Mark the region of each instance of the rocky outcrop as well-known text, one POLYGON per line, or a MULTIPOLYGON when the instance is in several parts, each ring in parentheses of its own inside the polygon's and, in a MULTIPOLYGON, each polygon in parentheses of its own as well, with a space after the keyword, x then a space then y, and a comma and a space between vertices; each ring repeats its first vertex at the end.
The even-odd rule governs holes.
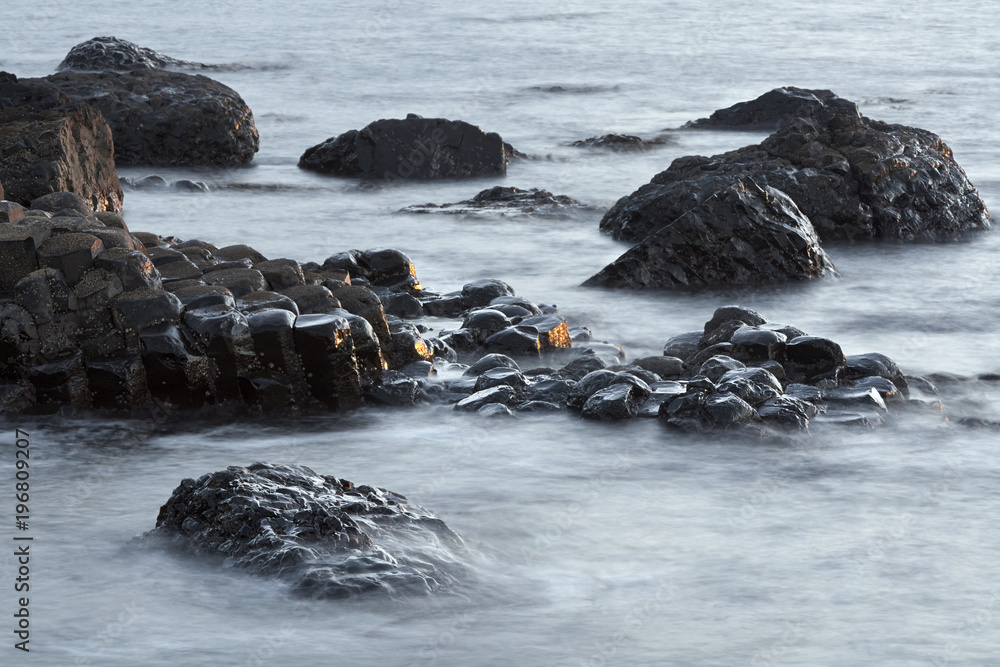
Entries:
POLYGON ((438 118, 426 119, 410 113, 406 119, 385 119, 373 122, 360 130, 352 130, 310 148, 303 153, 298 163, 301 168, 331 175, 372 179, 450 179, 505 175, 507 160, 504 142, 498 134, 485 132, 469 123, 438 118))
POLYGON ((573 217, 574 212, 597 210, 565 195, 555 195, 548 191, 534 188, 527 189, 505 186, 495 186, 480 192, 472 199, 454 203, 411 205, 400 210, 401 213, 434 213, 495 216, 521 216, 563 219, 573 217))
POLYGON ((121 211, 123 198, 116 171, 112 133, 100 112, 86 105, 74 104, 52 87, 29 80, 19 80, 13 75, 0 72, 0 180, 4 185, 7 199, 26 205, 46 194, 62 191, 74 192, 87 200, 93 210, 121 211))
POLYGON ((119 165, 130 164, 173 166, 237 166, 249 163, 260 146, 252 112, 236 91, 208 77, 162 69, 168 67, 199 65, 178 60, 112 37, 99 37, 75 46, 59 66, 60 72, 41 79, 26 82, 51 84, 65 99, 91 106, 101 112, 112 131, 116 159, 119 165))
POLYGON ((785 194, 770 187, 762 188, 747 177, 706 198, 701 204, 654 231, 610 265, 584 283, 588 286, 623 288, 699 288, 730 285, 757 285, 787 281, 814 279, 835 271, 820 245, 812 225, 785 194))
POLYGON ((69 193, 56 193, 33 202, 33 215, 0 224, 0 300, 4 320, 0 342, 7 356, 0 378, 5 410, 49 412, 65 408, 98 408, 138 414, 154 404, 164 409, 317 410, 341 409, 358 405, 370 394, 385 403, 385 383, 403 397, 406 392, 386 370, 433 357, 436 349, 410 324, 386 316, 381 296, 421 294, 411 261, 396 250, 353 251, 354 281, 335 256, 328 267, 313 265, 307 270, 291 259, 270 259, 242 244, 221 248, 199 241, 164 240, 154 234, 131 234, 120 217, 87 215, 86 203, 69 193), (59 209, 60 215, 49 219, 47 209, 59 209))
POLYGON ((637 242, 674 220, 739 179, 751 178, 761 186, 770 186, 787 194, 810 220, 822 241, 950 241, 964 234, 989 229, 990 216, 983 201, 953 156, 951 150, 938 136, 921 129, 879 122, 859 116, 852 104, 829 99, 809 118, 794 117, 761 143, 712 157, 692 156, 680 158, 631 195, 618 201, 601 220, 601 229, 619 239, 637 242))
POLYGON ((574 141, 570 145, 575 147, 608 150, 615 152, 642 152, 668 145, 674 142, 673 138, 669 135, 661 135, 651 139, 644 139, 639 136, 614 133, 596 136, 581 140, 574 141))
POLYGON ((821 124, 828 122, 833 116, 842 114, 857 118, 862 117, 856 104, 840 97, 828 90, 808 90, 790 86, 775 89, 753 100, 739 103, 725 109, 715 111, 710 117, 688 122, 684 127, 695 129, 756 130, 775 131, 783 124, 795 118, 811 119, 821 124))
POLYGON ((464 571, 458 556, 464 549, 461 539, 438 518, 421 508, 408 503, 405 497, 385 489, 355 484, 329 475, 320 475, 305 466, 258 463, 245 467, 234 466, 199 478, 183 480, 160 510, 155 529, 143 535, 142 542, 169 546, 184 554, 215 560, 259 576, 271 576, 289 581, 297 594, 313 598, 333 599, 376 594, 424 594, 449 591, 464 571))

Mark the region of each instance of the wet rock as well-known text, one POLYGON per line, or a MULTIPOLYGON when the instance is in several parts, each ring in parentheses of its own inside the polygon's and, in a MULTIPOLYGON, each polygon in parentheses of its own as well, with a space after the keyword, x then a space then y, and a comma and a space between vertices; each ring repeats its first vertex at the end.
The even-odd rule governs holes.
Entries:
POLYGON ((146 375, 145 369, 139 357, 127 357, 117 359, 103 360, 87 359, 86 364, 86 374, 88 386, 94 408, 133 412, 138 411, 145 407, 148 395, 146 375))
POLYGON ((455 406, 455 410, 472 412, 477 411, 485 405, 495 403, 501 403, 505 405, 513 403, 516 397, 516 393, 514 389, 507 385, 500 385, 478 391, 459 401, 455 406))
POLYGON ((861 385, 852 387, 837 387, 823 392, 823 400, 829 404, 847 408, 862 409, 868 409, 879 412, 887 412, 887 407, 879 392, 875 387, 861 385))
POLYGON ((906 397, 893 382, 883 377, 877 376, 873 376, 860 379, 854 382, 851 386, 860 389, 875 389, 887 406, 895 405, 904 402, 906 397))
POLYGON ((510 326, 490 336, 484 341, 484 345, 487 350, 495 350, 502 353, 523 356, 536 356, 540 353, 542 348, 537 329, 533 327, 510 326))
POLYGON ((464 178, 505 174, 507 162, 501 137, 494 133, 487 133, 465 122, 442 119, 425 119, 411 114, 405 119, 386 119, 373 122, 360 131, 352 130, 307 149, 299 160, 299 168, 340 176, 390 180, 413 179, 464 178))
POLYGON ((635 365, 641 368, 656 374, 662 379, 679 377, 684 373, 684 365, 682 360, 676 357, 670 356, 652 356, 638 359, 634 361, 635 365))
POLYGON ((362 388, 367 388, 377 381, 382 371, 388 367, 383 357, 380 342, 371 325, 361 316, 340 309, 331 312, 345 318, 349 324, 359 376, 361 381, 362 388))
POLYGON ((902 372, 894 361, 885 355, 878 353, 865 353, 867 354, 849 355, 845 357, 844 366, 842 376, 844 380, 855 380, 871 376, 881 377, 891 382, 902 392, 903 396, 908 395, 908 383, 902 372))
POLYGON ((68 191, 56 191, 39 197, 31 201, 31 210, 49 212, 54 218, 57 214, 70 215, 75 215, 79 217, 86 217, 92 215, 94 211, 93 205, 77 193, 68 191))
POLYGON ((371 289, 358 285, 344 284, 342 285, 328 287, 333 295, 341 304, 343 308, 366 319, 372 327, 384 349, 390 344, 390 336, 382 301, 371 289))
POLYGON ((747 368, 729 371, 720 378, 716 391, 733 393, 753 406, 759 405, 767 400, 783 393, 782 385, 772 374, 761 368, 747 368))
POLYGON ((725 374, 733 370, 741 370, 746 368, 745 364, 731 357, 720 355, 715 355, 705 361, 700 367, 698 374, 706 377, 714 383, 718 383, 725 374))
POLYGON ((278 308, 265 308, 250 313, 245 317, 257 359, 257 366, 263 369, 279 373, 287 380, 296 382, 303 377, 302 363, 296 351, 294 330, 296 315, 286 309, 278 308))
POLYGON ((155 247, 149 249, 147 254, 153 263, 158 269, 167 264, 174 262, 186 262, 190 263, 188 256, 180 251, 169 248, 161 247, 155 247))
POLYGON ((89 104, 100 111, 110 128, 114 139, 114 156, 118 164, 138 164, 172 166, 192 165, 237 166, 249 163, 258 149, 259 139, 251 110, 234 90, 205 76, 155 69, 145 69, 140 71, 119 72, 108 70, 100 72, 63 71, 40 80, 54 86, 68 99, 89 104))
POLYGON ((142 363, 145 370, 148 390, 153 397, 173 407, 195 409, 213 401, 212 370, 209 360, 192 346, 192 342, 177 325, 170 323, 150 325, 139 332, 142 355, 142 363))
POLYGON ((465 376, 478 376, 491 369, 498 368, 505 368, 519 371, 520 369, 516 361, 507 356, 502 354, 492 353, 484 356, 470 366, 464 373, 465 376))
POLYGON ((642 402, 648 397, 650 392, 633 384, 617 383, 597 391, 589 396, 581 408, 581 418, 603 421, 618 421, 635 417, 642 402))
POLYGON ((156 325, 179 322, 183 308, 179 298, 168 292, 144 288, 138 288, 119 294, 113 301, 114 315, 117 328, 125 331, 127 335, 135 333, 156 325))
POLYGON ((393 406, 412 405, 418 401, 420 394, 420 389, 417 381, 403 373, 392 370, 382 371, 379 383, 365 391, 364 397, 374 403, 393 406))
POLYGON ((510 417, 515 417, 514 413, 508 406, 501 403, 490 403, 483 406, 476 411, 478 416, 485 418, 510 417))
POLYGON ((785 346, 785 361, 784 366, 790 378, 798 381, 803 379, 810 383, 821 377, 836 373, 846 362, 846 358, 839 344, 827 339, 815 336, 802 336, 791 340, 785 346))
POLYGON ((425 314, 434 317, 441 317, 452 318, 460 316, 466 309, 465 302, 461 294, 454 294, 437 297, 433 297, 422 301, 422 309, 425 314))
POLYGON ((772 132, 792 118, 809 118, 821 123, 827 122, 835 116, 841 114, 860 119, 861 115, 856 104, 839 97, 829 90, 808 90, 790 86, 775 89, 753 100, 739 103, 728 108, 715 111, 710 117, 689 122, 683 127, 692 129, 759 130, 772 132))
POLYGON ((241 396, 239 388, 240 378, 246 375, 255 368, 256 357, 247 317, 233 308, 215 306, 193 310, 187 310, 182 317, 184 322, 209 358, 215 370, 214 384, 219 397, 228 400, 239 400, 241 396))
POLYGON ((121 280, 125 290, 131 290, 143 288, 158 290, 162 287, 159 273, 146 255, 138 251, 121 248, 104 250, 95 260, 94 267, 106 270, 115 275, 121 280))
POLYGON ((562 379, 550 378, 548 379, 539 379, 528 386, 525 392, 525 396, 528 401, 537 401, 556 404, 564 407, 575 382, 562 379))
POLYGON ((155 529, 143 537, 148 542, 169 544, 183 553, 213 559, 257 575, 278 577, 291 583, 296 593, 311 598, 339 598, 375 594, 430 593, 452 586, 458 562, 447 550, 461 548, 461 541, 441 520, 421 508, 408 504, 405 497, 383 489, 357 485, 331 476, 322 476, 303 466, 257 463, 245 468, 233 466, 197 479, 184 479, 159 511, 155 529))
POLYGON ((190 63, 160 54, 155 51, 112 36, 92 38, 73 47, 61 63, 57 66, 57 70, 101 71, 105 70, 126 71, 142 70, 184 66, 201 66, 196 63, 190 63))
POLYGON ((645 382, 631 375, 624 373, 618 373, 609 370, 601 369, 589 373, 580 379, 571 389, 566 399, 566 406, 579 411, 590 397, 601 390, 619 383, 632 385, 638 388, 641 394, 640 402, 653 392, 645 382))
POLYGON ((436 213, 470 215, 487 215, 505 217, 511 215, 562 219, 572 217, 574 212, 594 210, 594 207, 588 206, 565 195, 555 195, 548 191, 534 188, 527 189, 505 186, 496 186, 480 192, 472 199, 453 203, 413 205, 401 209, 400 213, 436 213))
POLYGON ((810 385, 798 383, 791 383, 786 386, 785 391, 786 395, 814 404, 819 403, 822 399, 822 391, 818 388, 810 385))
POLYGON ((762 421, 770 425, 806 430, 809 426, 810 419, 818 413, 815 405, 790 395, 782 395, 768 399, 756 409, 762 421))
POLYGON ((46 194, 63 191, 75 192, 86 200, 90 209, 121 211, 123 197, 116 170, 112 132, 99 111, 84 105, 75 104, 52 87, 31 79, 18 80, 14 75, 0 72, 0 155, 5 156, 0 165, 0 181, 4 186, 4 198, 26 205, 46 194))
MULTIPOLYGON (((203 280, 206 284, 222 286, 230 290, 235 297, 239 298, 255 291, 267 289, 268 285, 261 272, 254 269, 238 268, 208 272, 204 275, 203 280)), ((300 310, 306 312, 299 303, 300 310)))
POLYGON ((795 280, 815 279, 835 272, 833 265, 819 245, 819 240, 809 220, 785 194, 773 188, 759 186, 749 177, 718 191, 684 214, 650 231, 649 235, 607 267, 584 283, 588 286, 642 289, 647 288, 699 288, 727 285, 758 285, 795 280))
POLYGON ((522 389, 528 385, 528 381, 517 369, 499 367, 487 370, 480 374, 474 387, 474 391, 480 391, 493 387, 503 385, 509 386, 515 389, 522 389))
POLYGON ((986 206, 950 151, 937 135, 917 128, 887 124, 859 116, 852 105, 826 105, 833 115, 818 114, 811 119, 795 118, 785 123, 778 131, 759 144, 712 157, 692 156, 676 159, 669 168, 607 211, 600 228, 618 238, 637 242, 674 221, 738 180, 750 178, 763 187, 771 187, 786 193, 809 220, 823 241, 903 240, 952 240, 964 234, 989 229, 990 219, 986 206))
POLYGON ((660 414, 663 405, 686 393, 686 386, 683 382, 669 381, 661 381, 649 385, 653 391, 643 402, 640 406, 636 416, 644 418, 657 418, 660 414))
POLYGON ((349 320, 334 314, 303 314, 297 318, 294 328, 295 347, 299 354, 312 395, 318 400, 334 408, 341 409, 357 405, 361 397, 361 383, 354 355, 354 349, 349 320))
POLYGON ((26 372, 26 379, 34 389, 34 404, 43 411, 53 410, 63 405, 70 405, 77 409, 88 409, 91 405, 87 383, 86 372, 81 354, 76 354, 65 359, 30 367, 26 372))
POLYGON ((16 283, 29 274, 39 269, 38 246, 42 245, 48 237, 48 229, 24 225, 0 224, 0 293, 6 293, 11 291, 16 283))
POLYGON ((593 371, 604 369, 608 365, 605 361, 599 357, 593 354, 584 354, 567 363, 563 368, 558 371, 558 376, 576 381, 581 379, 593 371))
POLYGON ((489 302, 488 307, 499 310, 509 317, 519 316, 542 315, 541 309, 535 304, 529 300, 518 296, 509 296, 504 295, 496 297, 489 302), (506 308, 516 308, 520 311, 509 311, 504 309, 506 308))
MULTIPOLYGON (((164 285, 182 282, 201 282, 202 278, 202 271, 193 263, 185 259, 183 261, 171 262, 158 267, 159 278, 164 285)), ((223 286, 235 288, 238 292, 240 289, 233 280, 223 285, 223 286)), ((223 280, 219 276, 217 280, 223 280)))
POLYGON ((307 314, 326 313, 341 308, 342 304, 332 294, 326 287, 319 285, 300 285, 281 290, 280 294, 294 301, 300 313, 307 314))
POLYGON ((783 333, 761 328, 746 326, 734 332, 729 342, 733 345, 732 355, 736 359, 746 362, 758 362, 782 359, 787 338, 783 333))
POLYGON ((506 296, 514 296, 514 290, 506 282, 495 279, 485 279, 468 283, 462 287, 461 295, 466 308, 475 308, 487 306, 496 298, 506 296))
POLYGON ((234 262, 242 260, 248 260, 254 265, 268 261, 262 254, 253 248, 244 244, 236 244, 216 249, 212 253, 215 258, 220 260, 234 262))
POLYGON ((430 360, 433 356, 432 349, 420 334, 419 330, 412 325, 396 324, 390 324, 390 331, 391 342, 388 351, 388 359, 391 368, 401 368, 412 362, 430 360))
POLYGON ((679 358, 686 362, 689 358, 698 352, 698 346, 703 334, 695 331, 679 334, 672 337, 665 343, 664 350, 664 355, 679 358))
POLYGON ((540 349, 545 350, 564 349, 572 347, 572 343, 567 322, 564 318, 558 315, 548 314, 524 318, 516 325, 520 329, 527 327, 533 328, 537 333, 540 349))
POLYGON ((472 311, 467 315, 461 327, 469 331, 479 341, 484 341, 492 335, 512 325, 512 323, 504 314, 499 311, 488 308, 484 308, 478 310, 472 311))
POLYGON ((537 400, 530 400, 518 405, 517 412, 535 413, 554 412, 562 411, 565 407, 560 403, 537 400))
POLYGON ((668 135, 662 135, 648 140, 632 135, 612 133, 572 142, 572 146, 577 147, 610 150, 616 152, 635 152, 646 151, 673 143, 673 139, 668 135))
POLYGON ((759 416, 752 406, 740 397, 728 391, 721 390, 717 393, 711 394, 705 398, 703 409, 708 419, 714 426, 724 428, 739 423, 757 421, 759 416))
POLYGON ((236 302, 231 292, 226 287, 201 284, 184 288, 171 292, 178 298, 185 309, 190 310, 213 307, 220 307, 231 309, 236 308, 236 302))
POLYGON ((277 290, 305 284, 305 281, 301 267, 297 261, 290 259, 277 259, 268 261, 256 262, 253 267, 261 272, 273 290, 277 290))

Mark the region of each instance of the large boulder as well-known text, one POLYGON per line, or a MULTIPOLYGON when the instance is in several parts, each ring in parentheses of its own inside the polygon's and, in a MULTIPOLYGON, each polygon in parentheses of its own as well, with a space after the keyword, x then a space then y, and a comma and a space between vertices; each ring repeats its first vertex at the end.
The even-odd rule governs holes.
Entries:
POLYGON ((810 222, 786 195, 770 187, 761 187, 749 179, 742 179, 720 191, 680 217, 652 232, 639 243, 586 282, 588 286, 640 288, 699 288, 724 285, 754 285, 817 278, 834 271, 833 265, 819 246, 818 240, 810 222))
POLYGON ((256 463, 247 467, 231 466, 225 470, 182 481, 159 511, 155 529, 144 536, 144 542, 166 544, 181 552, 225 563, 253 574, 277 577, 291 582, 297 594, 317 598, 343 598, 363 594, 432 593, 453 586, 462 567, 456 555, 462 548, 462 540, 434 515, 408 502, 403 496, 381 488, 357 486, 346 480, 319 474, 304 466, 256 463))
POLYGON ((93 210, 121 211, 123 196, 116 171, 112 133, 101 113, 86 105, 74 104, 52 87, 29 80, 19 80, 12 74, 0 73, 0 177, 7 199, 26 205, 46 194, 62 191, 74 192, 85 199, 93 210))
POLYGON ((619 239, 638 241, 692 209, 737 180, 747 178, 785 192, 809 219, 823 241, 858 241, 869 240, 926 241, 952 240, 965 233, 990 229, 990 215, 980 196, 939 136, 922 129, 884 123, 859 116, 852 104, 826 102, 808 118, 796 117, 786 121, 779 130, 759 144, 711 157, 693 156, 679 158, 635 193, 618 201, 601 220, 601 229, 619 239))
POLYGON ((299 167, 332 175, 373 179, 439 179, 505 175, 507 163, 503 141, 497 133, 485 133, 479 128, 463 121, 434 118, 428 119, 410 113, 406 119, 385 119, 373 122, 360 130, 352 130, 307 149, 299 159, 299 167))
POLYGON ((812 118, 824 123, 836 114, 846 114, 861 118, 856 104, 840 97, 828 90, 808 90, 790 86, 775 89, 753 100, 739 103, 727 108, 715 111, 709 118, 702 118, 686 123, 684 127, 698 129, 761 130, 773 132, 782 124, 794 118, 812 118))
POLYGON ((219 82, 204 76, 159 69, 166 64, 184 64, 133 44, 110 38, 98 38, 75 47, 60 66, 63 71, 44 78, 68 98, 90 104, 101 111, 113 131, 115 156, 119 164, 239 166, 249 163, 260 146, 252 112, 237 92, 219 82))

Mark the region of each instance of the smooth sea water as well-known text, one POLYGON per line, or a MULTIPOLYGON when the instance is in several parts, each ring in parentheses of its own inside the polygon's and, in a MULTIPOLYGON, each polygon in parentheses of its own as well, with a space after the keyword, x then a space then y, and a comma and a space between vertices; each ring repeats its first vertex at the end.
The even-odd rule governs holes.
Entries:
MULTIPOLYGON (((361 662, 388 665, 984 665, 1000 663, 1000 547, 997 430, 960 425, 961 418, 1000 419, 998 383, 967 379, 940 383, 945 411, 908 410, 877 431, 819 429, 792 444, 692 438, 644 421, 604 426, 550 414, 486 423, 443 406, 219 425, 44 418, 7 423, 0 467, 11 481, 15 425, 32 433, 32 652, 12 649, 13 593, 2 595, 3 665, 319 665, 361 662), (468 544, 464 583, 451 594, 424 599, 301 602, 284 584, 137 547, 131 539, 154 526, 158 509, 181 479, 260 460, 306 464, 319 472, 396 490, 442 517, 468 544)), ((926 128, 942 136, 992 209, 1000 209, 998 13, 992 2, 716 2, 513 2, 479 6, 455 2, 244 2, 38 3, 7 0, 1 9, 0 68, 26 77, 49 74, 73 44, 109 33, 184 60, 248 66, 207 73, 237 90, 254 110, 262 147, 249 169, 119 169, 120 175, 202 179, 216 187, 212 193, 127 192, 124 213, 131 229, 254 247, 269 256, 317 261, 347 248, 396 247, 411 255, 423 285, 445 293, 477 278, 498 277, 535 302, 555 304, 570 321, 623 346, 631 359, 660 352, 667 337, 701 327, 717 306, 735 302, 842 344, 847 353, 883 351, 911 374, 949 373, 966 379, 1000 371, 1000 240, 991 233, 957 244, 829 246, 842 277, 807 285, 689 295, 599 291, 577 286, 626 248, 597 231, 600 211, 563 220, 398 214, 403 205, 459 201, 495 184, 546 188, 604 209, 683 155, 717 153, 761 140, 761 133, 674 132, 675 143, 645 154, 605 154, 567 146, 574 140, 614 131, 649 137, 781 85, 828 89, 857 102, 868 117, 926 128), (534 159, 513 163, 506 178, 369 188, 297 169, 304 148, 373 120, 408 113, 459 118, 496 132, 534 159)), ((8 592, 14 563, 0 557, 0 586, 8 592)))

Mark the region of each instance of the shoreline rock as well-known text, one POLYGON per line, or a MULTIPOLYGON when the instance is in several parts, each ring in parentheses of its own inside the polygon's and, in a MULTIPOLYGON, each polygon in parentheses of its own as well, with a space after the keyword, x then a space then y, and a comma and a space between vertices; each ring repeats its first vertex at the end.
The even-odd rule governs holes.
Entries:
POLYGON ((19 79, 14 75, 0 72, 0 180, 4 185, 0 198, 6 197, 25 206, 46 194, 63 191, 73 192, 88 200, 92 209, 118 212, 122 210, 123 196, 116 170, 112 132, 101 113, 87 105, 77 104, 51 87, 29 79, 19 79))
POLYGON ((433 213, 471 215, 523 216, 566 219, 573 217, 572 211, 597 211, 597 208, 582 203, 565 195, 555 195, 548 191, 535 188, 527 189, 505 186, 495 186, 480 192, 471 199, 453 203, 412 205, 400 209, 399 213, 415 213, 422 214, 433 213))

